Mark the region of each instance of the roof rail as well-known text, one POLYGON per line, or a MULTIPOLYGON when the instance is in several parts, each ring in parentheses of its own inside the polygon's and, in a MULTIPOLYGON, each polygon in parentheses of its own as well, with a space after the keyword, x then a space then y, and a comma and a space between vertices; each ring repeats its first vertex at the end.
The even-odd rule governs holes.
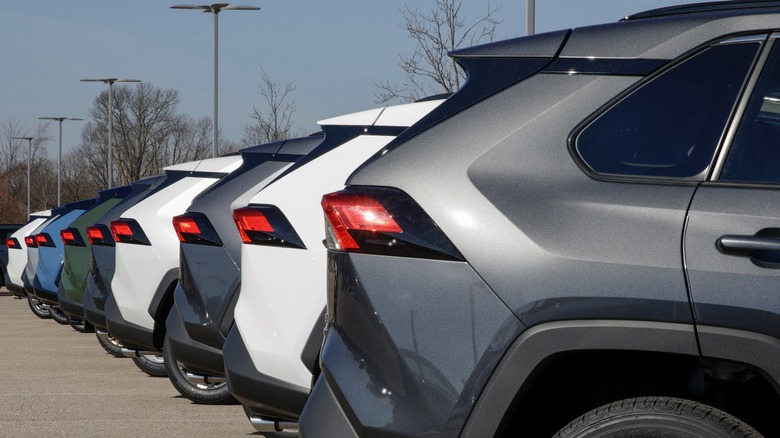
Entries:
POLYGON ((721 1, 680 5, 655 9, 642 12, 628 16, 620 20, 621 21, 661 17, 667 16, 698 13, 711 12, 727 11, 743 9, 751 9, 780 7, 780 1, 774 0, 750 0, 746 1, 734 0, 721 1))

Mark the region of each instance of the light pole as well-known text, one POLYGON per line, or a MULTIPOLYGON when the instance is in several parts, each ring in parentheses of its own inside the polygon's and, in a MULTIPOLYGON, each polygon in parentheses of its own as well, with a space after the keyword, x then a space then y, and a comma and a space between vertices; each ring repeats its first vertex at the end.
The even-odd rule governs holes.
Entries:
POLYGON ((213 13, 213 31, 214 35, 213 54, 213 75, 214 79, 213 92, 213 157, 217 157, 218 141, 218 15, 221 10, 260 10, 260 6, 232 6, 227 3, 215 3, 210 5, 173 5, 170 9, 186 9, 201 10, 208 13, 213 13))
POLYGON ((526 35, 533 35, 535 32, 535 0, 526 0, 526 35))
POLYGON ((84 120, 80 118, 58 117, 39 117, 40 120, 54 120, 59 122, 59 141, 58 148, 57 171, 58 180, 57 191, 57 203, 58 207, 62 205, 61 200, 61 185, 62 179, 61 175, 62 171, 61 168, 62 146, 62 123, 67 120, 72 121, 79 121, 84 120))
POLYGON ((31 147, 32 141, 35 137, 31 137, 12 137, 12 139, 24 140, 28 140, 28 153, 27 162, 28 160, 27 169, 27 216, 29 219, 30 213, 30 196, 31 188, 30 190, 31 184, 30 185, 31 177, 31 147))
POLYGON ((113 154, 112 147, 113 149, 112 126, 113 117, 112 104, 113 94, 112 87, 114 82, 142 82, 139 80, 133 79, 103 78, 101 79, 80 79, 84 82, 100 82, 108 84, 109 88, 108 99, 109 99, 108 112, 108 157, 107 161, 108 179, 107 183, 109 188, 113 188, 113 154))

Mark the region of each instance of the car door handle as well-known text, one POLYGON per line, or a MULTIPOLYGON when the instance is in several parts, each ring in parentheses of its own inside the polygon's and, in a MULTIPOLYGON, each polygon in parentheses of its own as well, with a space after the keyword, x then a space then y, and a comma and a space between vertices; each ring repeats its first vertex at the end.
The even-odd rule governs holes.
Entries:
POLYGON ((776 252, 780 253, 780 238, 768 237, 762 237, 750 235, 724 235, 718 239, 716 246, 722 253, 741 256, 751 256, 755 252, 776 252))

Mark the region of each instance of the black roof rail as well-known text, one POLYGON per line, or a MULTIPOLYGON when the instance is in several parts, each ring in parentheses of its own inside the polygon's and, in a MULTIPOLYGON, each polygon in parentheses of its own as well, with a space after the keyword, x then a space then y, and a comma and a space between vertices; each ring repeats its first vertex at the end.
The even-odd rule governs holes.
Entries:
POLYGON ((727 11, 743 9, 751 9, 780 7, 780 1, 774 0, 730 0, 726 1, 721 1, 689 4, 673 6, 655 9, 642 12, 628 16, 619 21, 622 21, 661 17, 667 16, 698 13, 727 11))

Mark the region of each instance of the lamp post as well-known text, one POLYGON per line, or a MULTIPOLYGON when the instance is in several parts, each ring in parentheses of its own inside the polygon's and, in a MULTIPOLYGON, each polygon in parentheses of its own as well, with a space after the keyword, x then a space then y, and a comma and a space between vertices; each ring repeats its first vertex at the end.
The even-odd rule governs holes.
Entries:
POLYGON ((533 35, 535 32, 535 0, 526 0, 526 35, 533 35))
POLYGON ((113 119, 112 102, 113 94, 112 87, 115 82, 141 82, 140 80, 134 79, 102 78, 100 79, 80 79, 84 82, 100 82, 108 84, 108 96, 109 101, 108 110, 108 162, 107 166, 108 172, 108 179, 107 184, 109 189, 113 187, 113 152, 112 123, 113 119))
POLYGON ((57 203, 58 207, 62 205, 61 198, 61 188, 62 178, 61 174, 62 172, 61 168, 62 148, 62 123, 67 120, 72 121, 79 121, 84 120, 80 118, 58 117, 39 117, 40 120, 54 120, 59 122, 59 141, 58 148, 57 171, 58 182, 57 189, 57 203))
POLYGON ((30 185, 31 177, 31 147, 32 141, 35 137, 31 137, 12 137, 12 139, 24 140, 28 140, 28 153, 27 162, 28 160, 27 169, 27 216, 29 219, 30 213, 30 196, 31 188, 30 190, 31 183, 30 185))
POLYGON ((260 6, 232 6, 227 3, 215 3, 210 5, 173 5, 170 9, 188 9, 199 10, 213 14, 213 37, 214 41, 213 46, 213 75, 214 79, 213 92, 213 157, 217 157, 218 141, 218 15, 221 10, 260 10, 260 6))

